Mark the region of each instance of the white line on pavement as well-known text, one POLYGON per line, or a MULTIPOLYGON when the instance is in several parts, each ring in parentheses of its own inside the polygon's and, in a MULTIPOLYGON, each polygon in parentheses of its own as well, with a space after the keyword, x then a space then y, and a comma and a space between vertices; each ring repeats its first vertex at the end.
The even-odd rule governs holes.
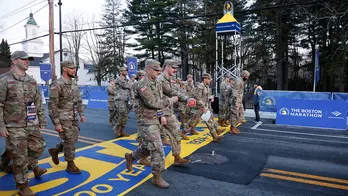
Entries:
POLYGON ((250 129, 257 129, 261 124, 262 126, 262 122, 261 121, 257 123, 250 129))

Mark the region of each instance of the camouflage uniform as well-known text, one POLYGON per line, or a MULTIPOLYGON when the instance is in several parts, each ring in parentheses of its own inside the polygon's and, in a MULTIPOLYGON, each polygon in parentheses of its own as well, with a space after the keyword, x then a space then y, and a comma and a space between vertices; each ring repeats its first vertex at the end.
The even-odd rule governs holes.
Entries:
MULTIPOLYGON (((218 124, 217 123, 214 119, 213 112, 211 109, 210 102, 211 92, 209 86, 205 85, 203 82, 197 85, 197 86, 192 93, 194 98, 198 101, 196 107, 191 109, 190 114, 190 118, 188 123, 192 134, 198 134, 194 131, 197 124, 198 124, 203 113, 204 108, 208 108, 209 111, 210 109, 211 115, 210 119, 206 122, 205 122, 211 134, 216 142, 220 140, 222 138, 218 136, 222 130, 218 128, 218 124)), ((211 80, 211 78, 210 74, 205 73, 204 75, 203 73, 203 78, 207 78, 211 80)))
MULTIPOLYGON (((186 130, 189 128, 187 123, 188 121, 188 114, 189 108, 185 102, 178 102, 174 104, 174 109, 175 113, 177 113, 180 119, 181 123, 181 129, 186 130)), ((181 85, 182 86, 178 89, 180 93, 186 95, 184 96, 188 96, 188 94, 186 88, 186 83, 182 82, 181 85)))
MULTIPOLYGON (((27 175, 28 169, 33 169, 35 173, 38 168, 38 158, 41 156, 46 144, 40 132, 39 126, 46 126, 47 122, 45 118, 44 109, 42 103, 42 95, 36 81, 28 75, 22 76, 18 75, 12 70, 0 76, 0 129, 8 131, 9 135, 6 139, 6 151, 13 160, 13 169, 16 186, 21 189, 22 188, 27 187, 29 180, 27 175)), ((41 175, 47 171, 48 170, 42 171, 41 175)), ((18 54, 14 51, 13 55, 18 54)), ((37 178, 40 175, 35 174, 37 178)))
MULTIPOLYGON (((59 160, 57 160, 57 156, 58 152, 64 152, 64 158, 68 163, 67 170, 72 173, 80 173, 80 171, 73 162, 75 158, 75 143, 77 142, 79 133, 78 115, 83 118, 84 112, 80 90, 75 80, 67 79, 63 76, 52 83, 50 87, 50 100, 48 106, 49 112, 49 116, 55 126, 60 124, 62 126, 63 132, 59 132, 59 136, 63 141, 54 148, 49 149, 49 151, 55 164, 59 164, 59 160), (53 157, 52 152, 54 155, 53 157)), ((69 61, 64 61, 61 63, 61 67, 76 68, 76 65, 69 61)))
MULTIPOLYGON (((229 126, 224 122, 229 119, 227 119, 228 111, 227 113, 228 108, 227 101, 226 92, 227 94, 228 90, 230 87, 229 83, 225 80, 223 80, 220 85, 219 105, 219 119, 218 121, 221 126, 229 126)), ((226 77, 230 78, 229 76, 226 77)))
MULTIPOLYGON (((174 114, 174 110, 173 105, 171 105, 164 108, 164 115, 167 120, 167 124, 163 126, 163 132, 165 136, 169 138, 172 148, 172 152, 173 156, 180 156, 181 150, 181 144, 182 134, 180 130, 180 124, 175 115, 174 114)), ((161 82, 163 87, 163 93, 167 96, 169 97, 178 96, 180 101, 185 102, 189 97, 179 91, 179 89, 172 83, 170 78, 168 77, 163 73, 156 79, 161 82)), ((176 62, 172 60, 165 60, 164 65, 165 66, 169 66, 173 68, 178 68, 178 66, 176 62)), ((177 159, 182 161, 179 157, 177 159)))
MULTIPOLYGON (((116 91, 115 102, 116 114, 117 118, 115 128, 114 126, 114 131, 117 136, 129 136, 128 134, 124 133, 124 129, 126 125, 128 120, 128 116, 130 109, 130 107, 128 103, 129 101, 133 102, 134 100, 132 90, 132 85, 127 79, 122 76, 119 76, 116 80, 115 84, 116 86, 116 91)), ((120 71, 124 71, 128 69, 126 67, 122 67, 121 69, 120 67, 120 71)))
MULTIPOLYGON (((193 97, 192 93, 195 87, 194 86, 193 81, 191 82, 186 81, 186 89, 189 97, 193 97)), ((194 77, 190 74, 189 73, 187 77, 189 78, 190 76, 191 78, 194 77)))
POLYGON ((111 85, 107 88, 108 96, 108 103, 109 117, 109 121, 112 125, 115 119, 115 113, 116 115, 115 108, 115 102, 116 88, 115 86, 111 86, 111 85))

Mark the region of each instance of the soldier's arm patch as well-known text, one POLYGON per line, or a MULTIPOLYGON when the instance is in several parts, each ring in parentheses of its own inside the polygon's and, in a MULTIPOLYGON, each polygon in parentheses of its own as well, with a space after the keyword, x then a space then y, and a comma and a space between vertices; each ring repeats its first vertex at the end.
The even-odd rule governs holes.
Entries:
POLYGON ((143 87, 139 90, 142 92, 143 92, 148 89, 147 88, 146 86, 143 87))

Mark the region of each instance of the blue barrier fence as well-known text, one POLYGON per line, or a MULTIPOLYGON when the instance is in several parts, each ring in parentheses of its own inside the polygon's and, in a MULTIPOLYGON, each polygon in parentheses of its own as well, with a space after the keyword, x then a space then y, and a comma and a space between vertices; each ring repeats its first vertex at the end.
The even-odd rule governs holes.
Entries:
POLYGON ((277 105, 279 98, 297 99, 314 100, 331 100, 331 93, 327 92, 309 92, 289 91, 279 91, 267 90, 263 90, 260 99, 260 111, 271 112, 276 112, 277 110, 277 105))

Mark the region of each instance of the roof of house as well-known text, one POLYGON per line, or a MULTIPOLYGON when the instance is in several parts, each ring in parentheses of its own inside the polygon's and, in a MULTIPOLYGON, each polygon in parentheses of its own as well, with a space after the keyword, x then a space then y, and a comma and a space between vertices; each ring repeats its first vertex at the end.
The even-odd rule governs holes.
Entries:
POLYGON ((30 61, 30 66, 40 66, 40 63, 42 63, 42 61, 48 58, 49 58, 49 53, 44 53, 43 57, 34 57, 34 61, 30 61))

